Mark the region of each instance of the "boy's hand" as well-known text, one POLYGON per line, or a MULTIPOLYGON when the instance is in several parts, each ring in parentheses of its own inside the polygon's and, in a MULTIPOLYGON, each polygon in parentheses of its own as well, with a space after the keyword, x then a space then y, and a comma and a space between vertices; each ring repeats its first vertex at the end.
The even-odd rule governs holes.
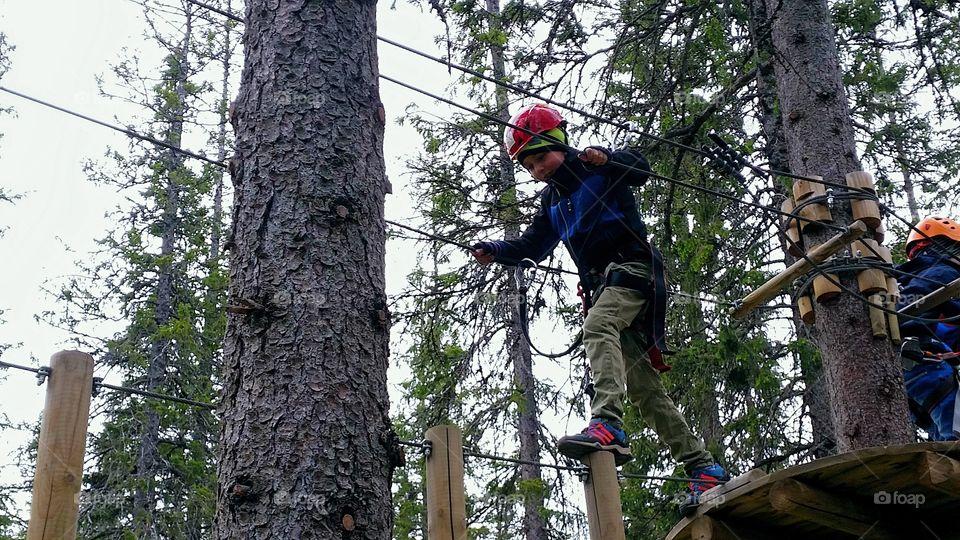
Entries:
POLYGON ((488 242, 480 242, 473 245, 471 253, 480 264, 489 264, 495 261, 492 244, 488 242))
POLYGON ((606 153, 596 148, 586 148, 578 157, 582 160, 594 166, 602 166, 606 164, 608 160, 608 157, 606 153))

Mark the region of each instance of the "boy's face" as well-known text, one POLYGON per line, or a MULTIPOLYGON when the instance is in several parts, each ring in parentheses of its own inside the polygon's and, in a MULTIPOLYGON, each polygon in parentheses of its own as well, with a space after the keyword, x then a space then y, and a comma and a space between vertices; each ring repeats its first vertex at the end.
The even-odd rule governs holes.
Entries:
POLYGON ((530 155, 525 157, 521 164, 536 180, 544 182, 550 179, 565 160, 565 153, 557 150, 551 150, 530 155))

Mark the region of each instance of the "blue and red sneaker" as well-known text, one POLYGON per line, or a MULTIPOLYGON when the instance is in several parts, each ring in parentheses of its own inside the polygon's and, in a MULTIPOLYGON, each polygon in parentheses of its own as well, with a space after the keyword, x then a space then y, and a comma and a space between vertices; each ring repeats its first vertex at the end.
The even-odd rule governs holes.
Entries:
POLYGON ((614 453, 615 462, 617 466, 623 465, 633 459, 625 432, 616 424, 612 421, 600 418, 593 418, 587 427, 579 434, 565 436, 558 440, 557 446, 560 453, 574 459, 579 459, 590 453, 598 451, 609 451, 614 453))
POLYGON ((708 490, 730 480, 730 476, 723 467, 715 463, 711 465, 696 468, 689 472, 689 478, 699 480, 698 482, 688 482, 690 493, 685 500, 681 503, 679 509, 682 516, 687 517, 692 516, 695 512, 700 503, 700 496, 708 490))

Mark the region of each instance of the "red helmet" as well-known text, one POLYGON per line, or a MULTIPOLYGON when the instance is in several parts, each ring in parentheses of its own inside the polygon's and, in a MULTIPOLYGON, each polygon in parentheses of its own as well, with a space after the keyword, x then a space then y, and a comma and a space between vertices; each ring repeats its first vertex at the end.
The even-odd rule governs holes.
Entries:
MULTIPOLYGON (((564 127, 566 123, 558 111, 544 104, 533 104, 522 109, 511 118, 509 123, 536 133, 541 134, 554 129, 564 127)), ((530 141, 533 137, 531 134, 507 125, 504 131, 504 145, 511 159, 516 159, 517 156, 530 141)))
POLYGON ((960 242, 960 224, 949 218, 931 216, 923 219, 917 223, 915 227, 911 229, 907 239, 905 249, 908 259, 912 259, 917 252, 934 238, 939 237, 944 237, 956 242, 960 242))

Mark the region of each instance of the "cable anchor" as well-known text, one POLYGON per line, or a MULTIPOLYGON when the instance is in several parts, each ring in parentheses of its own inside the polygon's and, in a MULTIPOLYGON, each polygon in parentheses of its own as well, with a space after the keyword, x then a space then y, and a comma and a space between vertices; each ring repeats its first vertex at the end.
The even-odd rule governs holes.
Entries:
POLYGON ((36 373, 37 385, 38 387, 44 384, 49 376, 51 376, 52 372, 51 367, 43 366, 38 369, 36 373))
POLYGON ((103 377, 93 377, 92 382, 92 386, 91 393, 92 397, 98 397, 101 389, 101 385, 103 381, 103 377))
POLYGON ((422 452, 425 458, 430 458, 432 454, 433 446, 433 442, 428 439, 424 439, 421 444, 422 452))

